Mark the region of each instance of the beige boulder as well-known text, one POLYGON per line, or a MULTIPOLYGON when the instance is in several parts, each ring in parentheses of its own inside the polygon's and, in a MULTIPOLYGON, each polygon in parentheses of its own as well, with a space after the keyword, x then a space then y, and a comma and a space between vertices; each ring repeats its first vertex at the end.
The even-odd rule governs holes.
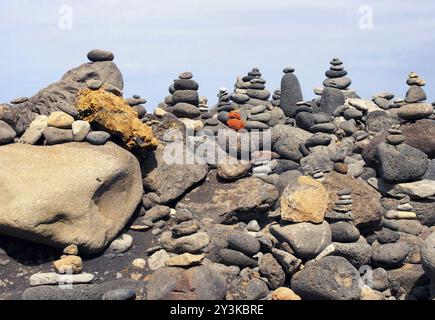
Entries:
POLYGON ((321 183, 308 176, 300 176, 297 184, 289 184, 281 196, 281 219, 286 221, 297 222, 301 222, 322 223, 324 219, 325 214, 328 207, 329 195, 327 191, 321 183))
POLYGON ((293 292, 290 288, 282 287, 281 287, 272 292, 272 300, 277 301, 299 301, 301 300, 300 296, 299 296, 293 292))
POLYGON ((64 256, 60 259, 56 261, 53 262, 53 266, 58 273, 63 274, 77 274, 81 272, 83 268, 83 263, 81 258, 77 256, 71 255, 69 256, 64 256))
POLYGON ((93 253, 101 251, 113 240, 128 221, 142 198, 143 190, 139 163, 133 155, 110 142, 103 146, 93 146, 86 143, 74 143, 52 146, 35 146, 23 144, 16 144, 0 147, 0 234, 58 247, 62 249, 71 244, 76 244, 82 253, 93 253))

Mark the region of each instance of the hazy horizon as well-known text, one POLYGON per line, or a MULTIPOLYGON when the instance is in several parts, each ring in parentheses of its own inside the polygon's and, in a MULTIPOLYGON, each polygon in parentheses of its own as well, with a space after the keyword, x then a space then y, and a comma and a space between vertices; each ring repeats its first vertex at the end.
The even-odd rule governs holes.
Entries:
POLYGON ((278 0, 266 1, 225 0, 205 3, 199 0, 170 1, 98 0, 91 3, 83 0, 44 0, 40 1, 20 0, 3 0, 0 4, 0 34, 4 42, 0 67, 2 71, 0 101, 4 103, 20 96, 31 96, 49 84, 58 80, 66 71, 88 61, 85 54, 95 47, 115 52, 115 61, 123 74, 125 83, 125 97, 138 94, 148 100, 147 109, 152 109, 168 95, 168 87, 180 72, 193 71, 194 78, 200 85, 200 95, 208 96, 210 107, 217 101, 216 94, 222 85, 232 91, 237 76, 246 74, 253 67, 259 67, 271 93, 280 86, 283 67, 294 66, 307 101, 314 98, 313 88, 322 85, 331 57, 340 57, 353 82, 351 88, 364 98, 369 98, 377 92, 390 91, 403 98, 407 89, 406 81, 409 71, 415 71, 428 82, 425 88, 430 103, 435 99, 435 94, 432 84, 435 84, 435 44, 435 3, 428 0, 418 0, 411 3, 389 0, 381 1, 335 0, 326 2, 319 0, 293 1, 278 0), (63 15, 59 10, 65 4, 73 10, 72 29, 63 30, 58 24, 63 15), (362 6, 373 8, 373 29, 361 29, 360 21, 363 14, 359 11, 362 6))

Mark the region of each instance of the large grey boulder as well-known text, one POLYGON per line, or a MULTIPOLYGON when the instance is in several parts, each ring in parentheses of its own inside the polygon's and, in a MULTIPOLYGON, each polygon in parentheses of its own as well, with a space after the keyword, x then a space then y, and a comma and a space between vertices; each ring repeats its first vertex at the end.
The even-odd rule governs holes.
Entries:
POLYGON ((335 110, 338 106, 344 105, 345 101, 345 98, 341 90, 334 88, 328 87, 323 90, 323 92, 321 98, 320 107, 320 111, 332 115, 335 110))
POLYGON ((270 226, 270 232, 281 242, 287 242, 294 251, 296 256, 309 259, 316 257, 320 253, 332 242, 331 229, 329 224, 324 220, 323 223, 319 224, 307 223, 309 222, 290 224, 276 225, 270 226))
POLYGON ((219 273, 215 272, 207 266, 199 266, 186 270, 179 268, 162 268, 153 273, 147 285, 147 296, 148 300, 222 300, 226 297, 227 289, 226 280, 224 276, 219 273))
POLYGON ((61 248, 71 244, 77 244, 83 253, 93 253, 101 251, 115 238, 131 217, 141 200, 143 193, 139 163, 133 155, 110 142, 103 146, 92 146, 86 143, 74 143, 52 146, 34 146, 22 144, 14 144, 0 147, 0 234, 7 235, 61 248))
POLYGON ((141 162, 142 172, 144 177, 143 182, 145 191, 156 193, 160 198, 160 204, 166 204, 180 197, 188 190, 207 176, 208 168, 206 164, 190 164, 176 163, 170 162, 173 160, 168 153, 171 148, 183 147, 183 144, 174 144, 166 149, 164 145, 159 145, 155 151, 147 154, 145 158, 141 162))
POLYGON ((349 263, 345 258, 341 257, 332 256, 326 257, 310 264, 304 269, 294 275, 291 281, 291 289, 304 300, 359 300, 361 293, 361 288, 360 283, 361 279, 358 270, 349 263))
POLYGON ((8 123, 18 134, 22 134, 32 121, 39 115, 48 115, 55 111, 63 111, 73 116, 77 115, 77 111, 74 106, 78 91, 86 88, 93 83, 98 83, 98 87, 102 87, 112 91, 114 87, 121 91, 124 85, 122 75, 116 64, 110 61, 104 62, 87 63, 69 71, 58 81, 41 90, 27 101, 17 105, 0 105, 0 119, 8 123))
POLYGON ((208 176, 207 181, 187 194, 177 205, 176 209, 188 209, 198 218, 212 218, 216 223, 227 222, 252 218, 261 213, 265 212, 273 206, 279 197, 279 191, 272 185, 268 184, 257 178, 252 177, 239 180, 233 183, 223 183, 219 181, 216 176, 216 171, 211 171, 208 176))
POLYGON ((377 146, 377 157, 379 161, 380 167, 379 169, 381 177, 387 181, 393 183, 399 183, 417 180, 425 174, 428 168, 428 158, 425 153, 417 149, 406 144, 395 146, 386 143, 382 143, 377 146))

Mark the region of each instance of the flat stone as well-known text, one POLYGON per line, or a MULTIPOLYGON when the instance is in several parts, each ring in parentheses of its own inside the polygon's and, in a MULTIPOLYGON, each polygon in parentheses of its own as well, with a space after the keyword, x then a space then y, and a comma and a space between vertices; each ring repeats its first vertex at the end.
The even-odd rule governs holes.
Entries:
POLYGON ((189 253, 186 253, 173 257, 165 262, 165 265, 171 267, 189 267, 195 265, 197 265, 201 263, 205 256, 204 254, 196 255, 194 255, 189 253))
POLYGON ((54 285, 68 285, 88 283, 92 282, 94 279, 94 275, 87 273, 62 275, 55 273, 38 273, 31 276, 29 280, 31 286, 54 285))
POLYGON ((409 211, 391 210, 390 210, 386 213, 385 217, 388 219, 417 219, 417 216, 415 212, 409 211))

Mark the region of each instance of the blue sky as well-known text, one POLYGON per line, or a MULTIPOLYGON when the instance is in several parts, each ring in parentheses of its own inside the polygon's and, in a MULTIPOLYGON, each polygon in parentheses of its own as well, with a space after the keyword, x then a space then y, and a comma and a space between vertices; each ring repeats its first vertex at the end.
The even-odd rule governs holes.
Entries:
POLYGON ((209 97, 210 105, 215 102, 218 89, 223 86, 232 89, 237 76, 246 74, 253 66, 260 68, 271 92, 279 87, 283 67, 290 65, 294 67, 302 85, 306 101, 313 98, 313 88, 322 84, 331 58, 337 56, 342 58, 353 82, 352 86, 362 97, 369 98, 379 91, 390 91, 401 97, 405 96, 407 75, 411 70, 418 73, 429 83, 425 88, 429 102, 435 101, 435 2, 431 0, 398 1, 394 0, 361 1, 357 0, 307 0, 299 1, 277 0, 98 0, 1 0, 0 5, 0 35, 2 42, 0 65, 0 102, 6 102, 18 96, 30 96, 50 83, 56 81, 69 69, 87 61, 86 54, 92 48, 111 49, 115 54, 115 60, 124 75, 126 96, 137 93, 148 99, 147 107, 152 110, 168 93, 168 86, 182 71, 192 71, 200 86, 200 94, 209 97), (59 28, 59 7, 69 5, 73 10, 73 27, 70 31, 59 28), (373 29, 363 30, 359 28, 360 15, 359 8, 366 4, 373 8, 373 29))

